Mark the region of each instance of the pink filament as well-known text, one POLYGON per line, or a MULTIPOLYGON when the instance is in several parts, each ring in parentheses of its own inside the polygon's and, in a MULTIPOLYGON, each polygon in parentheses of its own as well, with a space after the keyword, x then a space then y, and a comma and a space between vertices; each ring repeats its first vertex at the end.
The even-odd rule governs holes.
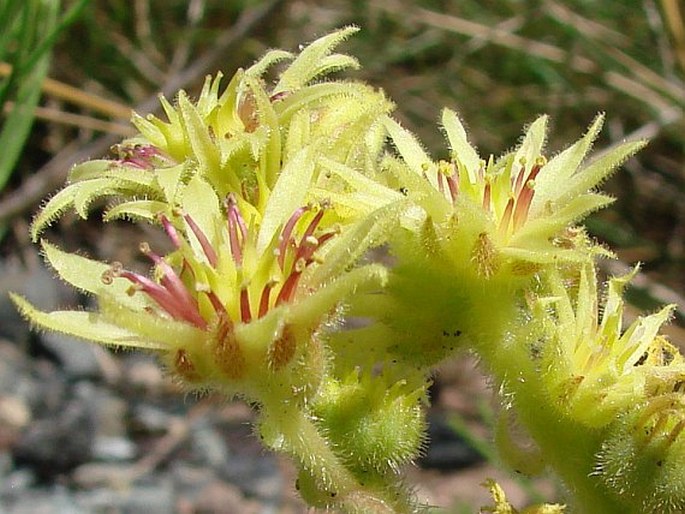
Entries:
POLYGON ((183 217, 200 244, 204 253, 212 267, 216 268, 218 261, 217 255, 208 238, 192 217, 186 214, 183 217))
POLYGON ((302 216, 308 209, 307 207, 300 207, 293 213, 285 225, 281 234, 278 249, 278 261, 281 271, 284 271, 286 253, 291 240, 292 233, 297 223, 302 216))
POLYGON ((258 314, 258 318, 263 317, 268 312, 269 306, 270 294, 273 284, 269 283, 265 285, 261 295, 258 314))
POLYGON ((240 292, 240 305, 241 319, 243 323, 249 323, 252 318, 249 298, 249 294, 247 288, 243 287, 240 292))
POLYGON ((241 230, 242 240, 244 242, 246 234, 246 230, 243 230, 244 222, 241 225, 242 218, 237 208, 236 202, 231 201, 231 197, 229 197, 228 210, 228 220, 229 242, 231 253, 235 262, 241 265, 242 261, 242 247, 241 240, 238 234, 238 230, 241 230))
POLYGON ((453 204, 455 202, 459 192, 459 178, 456 172, 447 177, 447 182, 453 204))
POLYGON ((159 218, 169 238, 176 249, 181 249, 181 242, 178 233, 175 228, 170 221, 164 214, 160 214, 159 218))

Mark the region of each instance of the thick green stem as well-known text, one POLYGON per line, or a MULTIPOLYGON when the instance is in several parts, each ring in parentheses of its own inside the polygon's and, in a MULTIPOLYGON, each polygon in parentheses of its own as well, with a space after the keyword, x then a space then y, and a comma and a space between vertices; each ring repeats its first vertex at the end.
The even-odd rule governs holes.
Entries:
POLYGON ((262 405, 261 432, 267 444, 277 451, 287 453, 296 460, 299 468, 305 470, 316 484, 321 494, 321 503, 350 514, 409 514, 415 512, 414 506, 408 494, 403 494, 397 484, 389 484, 383 488, 365 486, 347 469, 311 417, 296 406, 280 402, 262 405))

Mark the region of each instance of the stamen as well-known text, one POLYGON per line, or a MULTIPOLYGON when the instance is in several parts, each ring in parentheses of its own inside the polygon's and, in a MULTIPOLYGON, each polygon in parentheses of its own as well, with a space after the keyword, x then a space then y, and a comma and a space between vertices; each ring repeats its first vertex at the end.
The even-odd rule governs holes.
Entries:
POLYGON ((488 176, 484 188, 482 207, 485 211, 491 212, 491 182, 488 176))
POLYGON ((229 243, 232 255, 236 263, 241 264, 242 262, 242 252, 241 241, 237 231, 240 229, 243 243, 246 237, 246 229, 233 195, 229 195, 227 199, 226 205, 228 217, 228 221, 229 243))
POLYGON ((249 298, 249 294, 247 288, 243 287, 240 293, 240 301, 241 321, 244 323, 248 323, 252 320, 249 298))
POLYGON ((513 189, 514 192, 517 196, 520 192, 524 182, 525 172, 526 159, 524 156, 519 159, 519 163, 521 166, 516 176, 516 180, 513 189))
MULTIPOLYGON (((161 285, 168 293, 173 302, 180 310, 180 317, 202 328, 206 328, 206 323, 199 312, 197 301, 190 293, 180 278, 169 264, 162 258, 150 250, 148 243, 141 243, 140 247, 142 253, 152 260, 156 267, 160 270, 162 274, 160 278, 161 285)), ((153 284, 158 285, 156 283, 151 281, 153 284)))
POLYGON ((499 232, 502 237, 506 236, 511 219, 513 211, 514 203, 514 197, 510 196, 501 219, 499 228, 499 232))
POLYGON ((181 240, 179 235, 175 228, 170 221, 164 214, 160 214, 159 219, 163 226, 165 231, 172 243, 176 249, 181 249, 181 240))
POLYGON ((216 268, 218 262, 218 258, 216 253, 205 233, 201 229, 190 215, 184 213, 183 217, 200 244, 206 257, 212 267, 216 268))
POLYGON ((313 236, 313 234, 320 222, 324 214, 324 210, 322 207, 317 213, 310 223, 305 232, 298 246, 298 251, 296 257, 297 260, 301 259, 307 251, 307 247, 312 245, 307 245, 308 239, 313 236))
POLYGON ((270 282, 265 285, 261 295, 258 314, 258 318, 262 318, 268 311, 269 307, 270 293, 273 287, 274 282, 270 282))
POLYGON ((514 230, 518 230, 523 225, 527 219, 534 194, 535 183, 535 179, 546 162, 545 157, 539 157, 536 161, 528 176, 525 184, 519 193, 517 198, 515 211, 513 216, 514 230))
POLYGON ((440 168, 438 170, 437 176, 438 188, 440 193, 444 195, 444 189, 445 191, 444 182, 444 177, 442 172, 440 168))
MULTIPOLYGON (((286 280, 281 289, 278 295, 275 305, 278 306, 285 302, 291 301, 297 286, 299 279, 301 275, 301 271, 296 270, 291 273, 286 280)), ((294 267, 298 267, 297 265, 294 267)), ((305 266, 301 266, 302 268, 305 266)))
POLYGON ((133 292, 140 291, 147 295, 174 319, 186 321, 202 329, 206 329, 206 323, 197 311, 188 310, 185 305, 181 302, 165 287, 144 276, 125 270, 121 270, 117 275, 132 282, 134 288, 133 292))
POLYGON ((219 299, 214 291, 209 290, 205 292, 216 314, 220 317, 228 317, 227 314, 228 314, 224 305, 219 299))
POLYGON ((292 233, 296 224, 302 216, 308 209, 308 207, 300 207, 294 212, 286 223, 279 238, 278 255, 278 263, 281 271, 284 271, 285 261, 288 246, 290 243, 292 233))
MULTIPOLYGON (((458 174, 455 169, 453 173, 447 176, 447 182, 453 204, 455 202, 457 197, 459 193, 459 178, 458 174)), ((454 164, 451 165, 454 167, 454 164)))

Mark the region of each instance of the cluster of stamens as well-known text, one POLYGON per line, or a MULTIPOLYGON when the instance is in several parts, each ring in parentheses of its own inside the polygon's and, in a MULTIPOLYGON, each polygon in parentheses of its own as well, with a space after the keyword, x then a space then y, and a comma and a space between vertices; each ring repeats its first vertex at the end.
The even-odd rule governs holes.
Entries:
MULTIPOLYGON (((512 174, 511 181, 507 188, 510 190, 508 199, 501 216, 498 229, 501 235, 505 236, 520 229, 527 220, 535 191, 535 179, 546 163, 546 159, 540 155, 531 166, 527 168, 525 158, 520 159, 518 172, 512 174)), ((439 161, 437 169, 437 183, 438 189, 453 205, 460 194, 460 176, 456 162, 439 161)), ((486 162, 482 160, 476 176, 478 183, 483 184, 482 195, 478 200, 485 211, 492 213, 496 211, 492 191, 500 177, 486 173, 486 162)))
MULTIPOLYGON (((214 270, 218 269, 221 249, 214 248, 210 240, 190 215, 180 212, 176 212, 184 221, 189 230, 186 237, 194 237, 202 250, 203 258, 199 260, 187 255, 193 250, 166 215, 159 215, 159 220, 172 244, 182 257, 182 263, 178 272, 161 256, 152 251, 147 243, 141 243, 141 252, 153 263, 158 279, 154 280, 141 274, 126 270, 118 263, 113 264, 103 275, 103 281, 110 284, 115 277, 125 278, 131 282, 129 293, 143 292, 167 315, 173 319, 189 323, 203 330, 209 327, 207 316, 202 314, 197 295, 205 294, 215 312, 210 317, 225 320, 230 319, 225 302, 210 288, 197 282, 196 276, 200 276, 198 266, 209 266, 214 270)), ((326 206, 309 205, 296 209, 284 225, 277 239, 276 245, 260 258, 274 259, 278 270, 261 288, 256 312, 250 302, 250 281, 246 280, 238 287, 239 321, 246 323, 266 315, 269 309, 293 301, 300 278, 307 267, 317 260, 315 253, 322 245, 336 234, 337 230, 331 230, 315 235, 325 213, 326 206), (315 215, 307 217, 307 212, 315 215)), ((227 233, 227 246, 234 269, 238 274, 242 268, 246 245, 255 244, 234 196, 230 194, 225 202, 227 233)))
POLYGON ((118 144, 111 147, 111 152, 115 157, 118 164, 125 166, 147 170, 151 170, 160 166, 173 164, 173 159, 164 152, 155 146, 147 144, 118 144))

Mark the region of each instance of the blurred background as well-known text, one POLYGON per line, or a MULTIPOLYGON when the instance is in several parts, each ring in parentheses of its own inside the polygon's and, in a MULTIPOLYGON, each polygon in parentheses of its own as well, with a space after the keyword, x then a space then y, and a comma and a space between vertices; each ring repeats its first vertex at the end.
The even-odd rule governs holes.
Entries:
MULTIPOLYGON (((105 155, 111 146, 130 133, 130 110, 158 113, 158 93, 171 98, 180 87, 197 94, 205 75, 221 70, 228 77, 272 47, 292 49, 342 25, 354 24, 363 29, 339 49, 360 58, 363 69, 345 75, 383 88, 397 104, 397 117, 419 136, 436 158, 448 153, 436 120, 445 105, 459 112, 482 155, 501 154, 516 145, 524 127, 542 113, 551 114, 548 157, 577 139, 599 111, 606 113, 606 126, 596 146, 597 152, 627 138, 649 138, 650 144, 603 186, 618 199, 611 208, 592 216, 588 223, 592 235, 615 250, 620 259, 603 265, 607 273, 619 273, 638 260, 644 265, 629 295, 636 312, 675 302, 680 306, 668 332, 675 343, 683 344, 685 239, 685 4, 680 0, 441 0, 220 1, 216 0, 0 0, 0 437, 0 513, 180 512, 302 512, 287 464, 261 451, 249 428, 250 410, 213 397, 188 397, 167 381, 148 355, 113 353, 51 334, 31 334, 6 300, 6 291, 21 291, 46 309, 84 302, 55 282, 28 239, 27 228, 41 200, 59 188, 73 163, 105 155)), ((433 440, 447 444, 423 458, 424 470, 411 472, 425 501, 451 508, 449 512, 475 512, 488 496, 477 484, 489 475, 504 479, 486 445, 491 411, 485 383, 467 359, 446 366, 440 375, 433 440)), ((151 231, 119 223, 103 228, 95 215, 91 224, 67 218, 48 233, 49 239, 100 258, 130 262, 137 258, 138 241, 158 237, 151 231)), ((511 486, 514 501, 554 497, 554 485, 520 480, 511 486)))

